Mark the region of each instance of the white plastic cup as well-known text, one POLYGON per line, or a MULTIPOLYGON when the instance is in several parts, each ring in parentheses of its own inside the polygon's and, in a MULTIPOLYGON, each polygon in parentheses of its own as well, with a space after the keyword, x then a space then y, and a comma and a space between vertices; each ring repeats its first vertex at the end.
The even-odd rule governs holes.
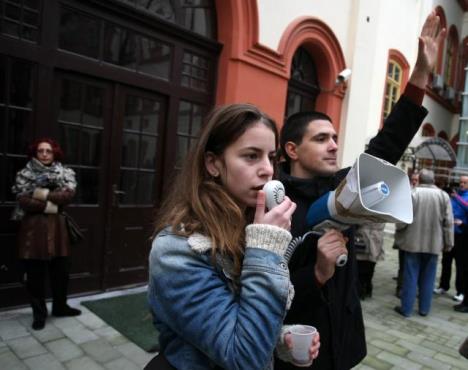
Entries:
POLYGON ((314 337, 317 333, 317 329, 313 326, 301 325, 293 325, 290 330, 292 343, 292 348, 291 352, 293 359, 295 365, 301 367, 307 367, 311 365, 313 361, 309 355, 309 351, 314 337))

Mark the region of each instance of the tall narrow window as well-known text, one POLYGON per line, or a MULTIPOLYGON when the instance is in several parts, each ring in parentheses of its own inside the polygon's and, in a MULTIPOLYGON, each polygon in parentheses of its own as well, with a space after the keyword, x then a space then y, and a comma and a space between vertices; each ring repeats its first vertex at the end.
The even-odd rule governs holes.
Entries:
POLYGON ((389 115, 393 107, 396 103, 401 94, 402 74, 402 68, 395 60, 390 60, 387 71, 386 84, 385 90, 384 105, 384 109, 383 113, 384 119, 389 115))
POLYGON ((447 86, 455 86, 455 78, 456 64, 458 52, 458 34, 455 28, 451 26, 447 42, 447 46, 445 55, 444 74, 444 81, 447 86))
POLYGON ((403 54, 397 50, 391 49, 389 53, 386 75, 385 85, 382 114, 383 120, 385 120, 398 100, 406 85, 409 75, 409 65, 403 54))
MULTIPOLYGON (((465 83, 462 102, 462 111, 460 115, 459 134, 459 138, 457 150, 457 167, 462 168, 468 167, 468 72, 465 78, 465 83)), ((468 70, 468 66, 465 67, 465 71, 468 70)))
POLYGON ((299 112, 299 111, 314 110, 317 97, 320 92, 320 88, 317 76, 316 67, 313 58, 305 48, 300 47, 294 55, 291 67, 291 77, 288 86, 288 92, 286 106, 286 116, 299 112))

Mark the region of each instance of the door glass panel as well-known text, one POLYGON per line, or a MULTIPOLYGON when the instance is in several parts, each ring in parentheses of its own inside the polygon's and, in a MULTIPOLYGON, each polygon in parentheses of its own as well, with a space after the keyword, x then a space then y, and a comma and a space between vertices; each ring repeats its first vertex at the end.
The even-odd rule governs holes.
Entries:
POLYGON ((122 155, 121 162, 122 166, 129 167, 137 167, 138 161, 138 153, 139 139, 139 135, 135 134, 125 133, 123 134, 122 151, 122 155))
POLYGON ((97 59, 99 55, 99 36, 100 24, 97 18, 82 14, 70 9, 62 9, 60 20, 59 47, 62 49, 97 59))
POLYGON ((169 46, 162 43, 157 40, 144 37, 140 37, 141 47, 141 58, 140 65, 138 70, 145 73, 168 80, 169 79, 171 56, 171 49, 169 46))
POLYGON ((92 168, 88 168, 80 167, 74 169, 77 174, 77 183, 78 183, 76 199, 74 199, 74 202, 82 204, 98 204, 98 198, 99 190, 98 186, 99 182, 99 173, 98 169, 92 168))
POLYGON ((30 64, 26 62, 18 62, 11 64, 10 98, 10 105, 14 105, 20 107, 26 107, 31 108, 32 104, 32 82, 31 73, 32 73, 30 64))
POLYGON ((8 145, 8 152, 13 154, 24 154, 28 144, 27 141, 27 130, 30 130, 32 126, 31 117, 30 111, 11 108, 9 110, 8 145))
POLYGON ((155 166, 155 157, 157 141, 157 137, 153 137, 142 135, 141 139, 140 152, 140 167, 147 169, 153 169, 155 166))
POLYGON ((177 126, 177 147, 175 168, 180 169, 192 144, 195 142, 198 137, 204 111, 204 107, 201 105, 186 101, 181 101, 179 107, 179 112, 177 126))
POLYGON ((158 133, 159 120, 160 108, 160 104, 158 101, 154 101, 149 99, 142 99, 143 105, 142 119, 141 124, 141 128, 142 132, 154 134, 158 133))
POLYGON ((151 204, 153 200, 153 198, 152 193, 155 191, 143 191, 144 189, 155 189, 155 176, 153 173, 149 173, 141 172, 139 176, 138 186, 142 191, 138 192, 138 198, 137 200, 138 204, 151 204))
POLYGON ((103 105, 105 94, 104 88, 98 85, 71 78, 64 78, 61 80, 60 103, 58 118, 61 135, 61 142, 65 155, 65 162, 71 166, 79 176, 77 195, 74 201, 80 204, 96 204, 98 200, 99 179, 103 142, 103 105))
POLYGON ((100 149, 101 137, 102 131, 100 130, 85 128, 83 128, 81 132, 81 141, 82 159, 81 164, 86 165, 98 166, 100 162, 100 149))
POLYGON ((72 164, 79 164, 79 155, 78 157, 79 149, 79 142, 80 128, 79 126, 69 125, 64 123, 61 127, 62 147, 66 149, 66 159, 67 163, 72 164))
POLYGON ((156 159, 158 150, 159 130, 159 125, 161 121, 162 108, 161 101, 147 97, 139 96, 132 94, 125 97, 125 110, 123 118, 123 127, 121 151, 120 186, 120 190, 126 193, 118 197, 120 205, 153 205, 154 201, 155 189, 154 184, 157 176, 156 171, 156 159))
POLYGON ((137 176, 138 172, 133 170, 121 170, 120 177, 120 188, 124 193, 119 196, 119 200, 121 204, 135 204, 136 202, 137 180, 137 176))
POLYGON ((99 127, 103 127, 103 110, 102 112, 103 100, 102 89, 91 86, 86 86, 86 93, 84 107, 83 124, 99 127))
POLYGON ((0 29, 1 33, 18 38, 28 40, 33 42, 37 42, 38 31, 40 25, 39 0, 17 0, 15 1, 4 1, 0 2, 0 16, 3 20, 3 25, 0 29))
POLYGON ((64 121, 77 123, 81 123, 81 113, 80 108, 82 99, 81 96, 81 84, 72 80, 64 79, 62 82, 62 89, 61 102, 59 114, 59 120, 64 121))

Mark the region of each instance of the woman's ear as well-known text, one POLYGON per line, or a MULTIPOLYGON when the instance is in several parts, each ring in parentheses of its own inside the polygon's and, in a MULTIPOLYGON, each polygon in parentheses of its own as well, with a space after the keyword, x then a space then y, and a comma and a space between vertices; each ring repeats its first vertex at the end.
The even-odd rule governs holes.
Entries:
POLYGON ((205 167, 210 175, 215 178, 219 177, 220 174, 219 161, 217 157, 214 153, 210 152, 206 152, 208 153, 205 153, 205 167))
POLYGON ((294 142, 290 141, 289 141, 285 143, 284 148, 287 155, 291 160, 296 160, 298 159, 297 150, 297 146, 294 142))

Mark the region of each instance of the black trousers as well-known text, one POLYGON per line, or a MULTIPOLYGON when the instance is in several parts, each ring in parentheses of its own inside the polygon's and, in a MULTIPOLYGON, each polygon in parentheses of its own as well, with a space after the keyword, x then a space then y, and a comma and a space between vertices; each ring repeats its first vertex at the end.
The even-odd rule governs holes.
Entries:
POLYGON ((23 259, 23 265, 26 275, 25 285, 28 294, 35 319, 45 319, 47 316, 47 310, 45 301, 46 291, 45 283, 48 272, 51 287, 53 302, 53 310, 60 310, 66 306, 68 285, 70 269, 70 261, 69 257, 57 257, 50 260, 45 260, 23 259))
POLYGON ((463 284, 461 293, 465 294, 464 295, 463 305, 468 307, 468 231, 463 234, 455 234, 456 239, 458 236, 461 247, 458 252, 461 260, 462 261, 461 266, 461 279, 463 284))
POLYGON ((455 259, 455 265, 456 269, 455 276, 455 285, 456 293, 459 294, 463 292, 463 285, 464 285, 461 272, 463 268, 462 266, 464 262, 461 253, 463 252, 463 248, 467 248, 462 245, 462 234, 455 234, 455 241, 454 246, 451 251, 443 253, 442 258, 442 268, 440 280, 439 287, 447 291, 449 290, 452 270, 452 263, 455 259))
POLYGON ((372 296, 372 292, 373 288, 372 281, 375 269, 376 262, 371 261, 359 260, 357 261, 358 269, 358 292, 360 297, 363 298, 367 296, 372 296))

